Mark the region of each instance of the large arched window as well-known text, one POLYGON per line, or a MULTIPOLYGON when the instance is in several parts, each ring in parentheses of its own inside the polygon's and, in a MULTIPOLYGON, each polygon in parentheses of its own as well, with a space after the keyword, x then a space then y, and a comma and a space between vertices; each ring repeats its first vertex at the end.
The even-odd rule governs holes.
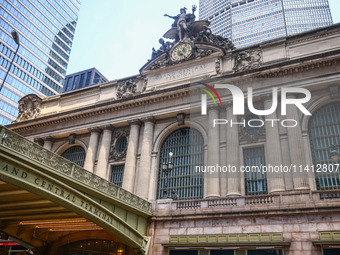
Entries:
POLYGON ((185 127, 174 131, 166 138, 161 147, 158 178, 157 198, 159 199, 168 197, 174 195, 179 199, 198 199, 203 197, 203 174, 199 172, 196 172, 196 166, 203 166, 204 162, 204 143, 202 135, 196 129, 185 127), (165 172, 162 168, 163 163, 169 163, 169 162, 173 163, 173 168, 170 172, 167 180, 165 172), (172 157, 168 156, 170 152, 174 153, 172 157))
POLYGON ((65 151, 61 156, 82 167, 83 167, 85 159, 86 154, 84 149, 80 146, 73 146, 65 151))
POLYGON ((336 163, 339 164, 339 162, 332 162, 330 158, 331 147, 334 145, 340 145, 340 102, 334 102, 336 103, 331 103, 324 106, 315 112, 310 119, 308 127, 312 154, 315 171, 317 189, 321 190, 328 189, 340 189, 340 177, 339 168, 337 172, 332 170, 336 163), (322 167, 320 173, 318 169, 321 163, 322 167))

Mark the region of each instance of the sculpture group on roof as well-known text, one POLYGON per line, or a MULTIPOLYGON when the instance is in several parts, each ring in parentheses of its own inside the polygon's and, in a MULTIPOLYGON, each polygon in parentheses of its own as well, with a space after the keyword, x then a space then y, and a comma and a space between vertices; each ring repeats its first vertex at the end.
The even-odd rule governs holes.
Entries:
POLYGON ((152 59, 164 53, 169 53, 173 46, 178 44, 182 42, 186 42, 192 44, 193 46, 197 43, 211 44, 219 47, 226 51, 234 49, 234 46, 230 40, 219 35, 214 35, 209 27, 210 22, 206 20, 195 21, 195 12, 197 8, 194 4, 192 7, 192 13, 187 13, 187 8, 181 8, 179 14, 175 16, 171 16, 167 14, 163 15, 174 20, 172 26, 163 36, 164 38, 174 40, 172 41, 166 41, 162 38, 158 40, 161 45, 159 49, 152 48, 152 59))

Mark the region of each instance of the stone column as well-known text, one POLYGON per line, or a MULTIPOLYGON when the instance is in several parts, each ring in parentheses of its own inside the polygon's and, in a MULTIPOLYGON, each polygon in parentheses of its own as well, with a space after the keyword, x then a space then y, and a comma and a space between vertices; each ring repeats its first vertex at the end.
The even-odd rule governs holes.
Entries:
POLYGON ((43 147, 48 150, 51 150, 54 142, 55 142, 55 139, 52 137, 47 137, 44 139, 44 143, 43 147))
MULTIPOLYGON (((294 120, 298 123, 296 127, 287 127, 289 149, 292 167, 294 189, 309 189, 309 185, 308 174, 307 172, 303 170, 306 166, 306 162, 303 142, 299 116, 298 109, 295 105, 289 104, 287 106, 287 111, 286 118, 294 120), (302 167, 302 171, 300 171, 300 166, 302 167), (294 167, 297 170, 294 173, 294 167)), ((285 125, 292 125, 292 122, 288 123, 285 125)))
POLYGON ((232 167, 236 167, 236 172, 228 172, 227 175, 228 180, 227 181, 227 196, 241 196, 241 189, 240 185, 241 179, 241 174, 237 172, 240 167, 240 159, 239 132, 239 125, 233 123, 237 123, 237 116, 233 114, 232 103, 228 103, 226 109, 226 114, 228 122, 226 130, 227 152, 227 160, 228 164, 232 167))
POLYGON ((91 128, 90 131, 91 132, 90 136, 89 145, 87 150, 84 164, 84 168, 89 171, 92 172, 94 172, 94 165, 98 148, 99 138, 99 137, 101 130, 98 128, 91 128))
MULTIPOLYGON (((279 167, 283 165, 280 139, 279 130, 279 121, 277 118, 276 110, 274 113, 265 116, 266 121, 265 122, 266 146, 266 164, 275 167, 279 167)), ((285 190, 285 185, 283 171, 277 172, 267 172, 268 192, 270 193, 285 190)), ((266 96, 264 99, 264 109, 270 109, 272 105, 272 96, 266 96)))
MULTIPOLYGON (((216 107, 209 107, 208 118, 209 118, 208 123, 209 127, 208 132, 208 154, 207 167, 215 167, 220 165, 219 158, 219 146, 220 142, 219 135, 219 125, 214 127, 214 119, 219 119, 219 109, 216 107)), ((220 197, 220 177, 219 179, 220 174, 217 172, 211 173, 206 174, 207 190, 207 197, 220 197)))
POLYGON ((105 179, 107 179, 108 175, 107 177, 108 162, 110 149, 112 136, 113 128, 111 125, 106 126, 102 127, 103 130, 102 139, 101 145, 99 151, 98 162, 96 172, 97 175, 105 179))
POLYGON ((148 118, 143 120, 145 124, 144 128, 142 144, 141 152, 141 156, 138 176, 136 194, 141 197, 147 200, 148 200, 149 189, 150 181, 151 168, 152 146, 153 142, 154 124, 155 120, 152 118, 148 118))
POLYGON ((127 149, 124 170, 124 174, 123 179, 122 188, 130 192, 134 192, 134 187, 136 172, 137 153, 138 149, 139 134, 140 128, 140 122, 137 120, 130 122, 130 131, 127 149))

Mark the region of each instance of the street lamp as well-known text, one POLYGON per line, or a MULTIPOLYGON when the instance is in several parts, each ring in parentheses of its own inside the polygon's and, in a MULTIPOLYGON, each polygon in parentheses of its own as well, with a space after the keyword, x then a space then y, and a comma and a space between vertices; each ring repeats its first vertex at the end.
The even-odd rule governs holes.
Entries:
POLYGON ((333 145, 332 147, 331 145, 332 151, 330 153, 330 157, 333 162, 338 162, 340 157, 340 154, 338 150, 336 149, 339 148, 340 148, 340 145, 333 145))
POLYGON ((4 85, 6 79, 13 63, 14 59, 17 54, 20 44, 19 37, 19 35, 16 30, 13 30, 11 33, 13 39, 17 45, 17 48, 11 62, 9 67, 3 80, 0 88, 0 93, 4 85))
POLYGON ((165 187, 163 198, 171 198, 176 199, 177 197, 176 193, 173 190, 173 193, 170 197, 169 186, 169 174, 172 170, 174 165, 172 161, 171 161, 173 154, 172 152, 169 152, 169 159, 167 163, 163 163, 162 165, 162 169, 166 177, 164 188, 165 187))

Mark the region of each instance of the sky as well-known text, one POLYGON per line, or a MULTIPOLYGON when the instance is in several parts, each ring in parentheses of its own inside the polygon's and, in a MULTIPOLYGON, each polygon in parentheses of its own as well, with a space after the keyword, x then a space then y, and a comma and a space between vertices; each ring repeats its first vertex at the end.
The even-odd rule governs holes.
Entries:
MULTIPOLYGON (((195 5, 199 7, 198 0, 103 0, 81 0, 81 7, 67 71, 67 75, 94 67, 100 72, 109 80, 114 80, 138 74, 140 69, 151 57, 153 47, 157 50, 161 45, 157 42, 170 27, 174 20, 163 16, 165 13, 175 17, 179 12, 180 8, 184 7, 188 8, 187 12, 191 12, 191 6, 195 5)), ((340 0, 329 0, 331 10, 334 24, 340 22, 340 0)), ((196 21, 199 16, 197 8, 196 14, 196 21)))

